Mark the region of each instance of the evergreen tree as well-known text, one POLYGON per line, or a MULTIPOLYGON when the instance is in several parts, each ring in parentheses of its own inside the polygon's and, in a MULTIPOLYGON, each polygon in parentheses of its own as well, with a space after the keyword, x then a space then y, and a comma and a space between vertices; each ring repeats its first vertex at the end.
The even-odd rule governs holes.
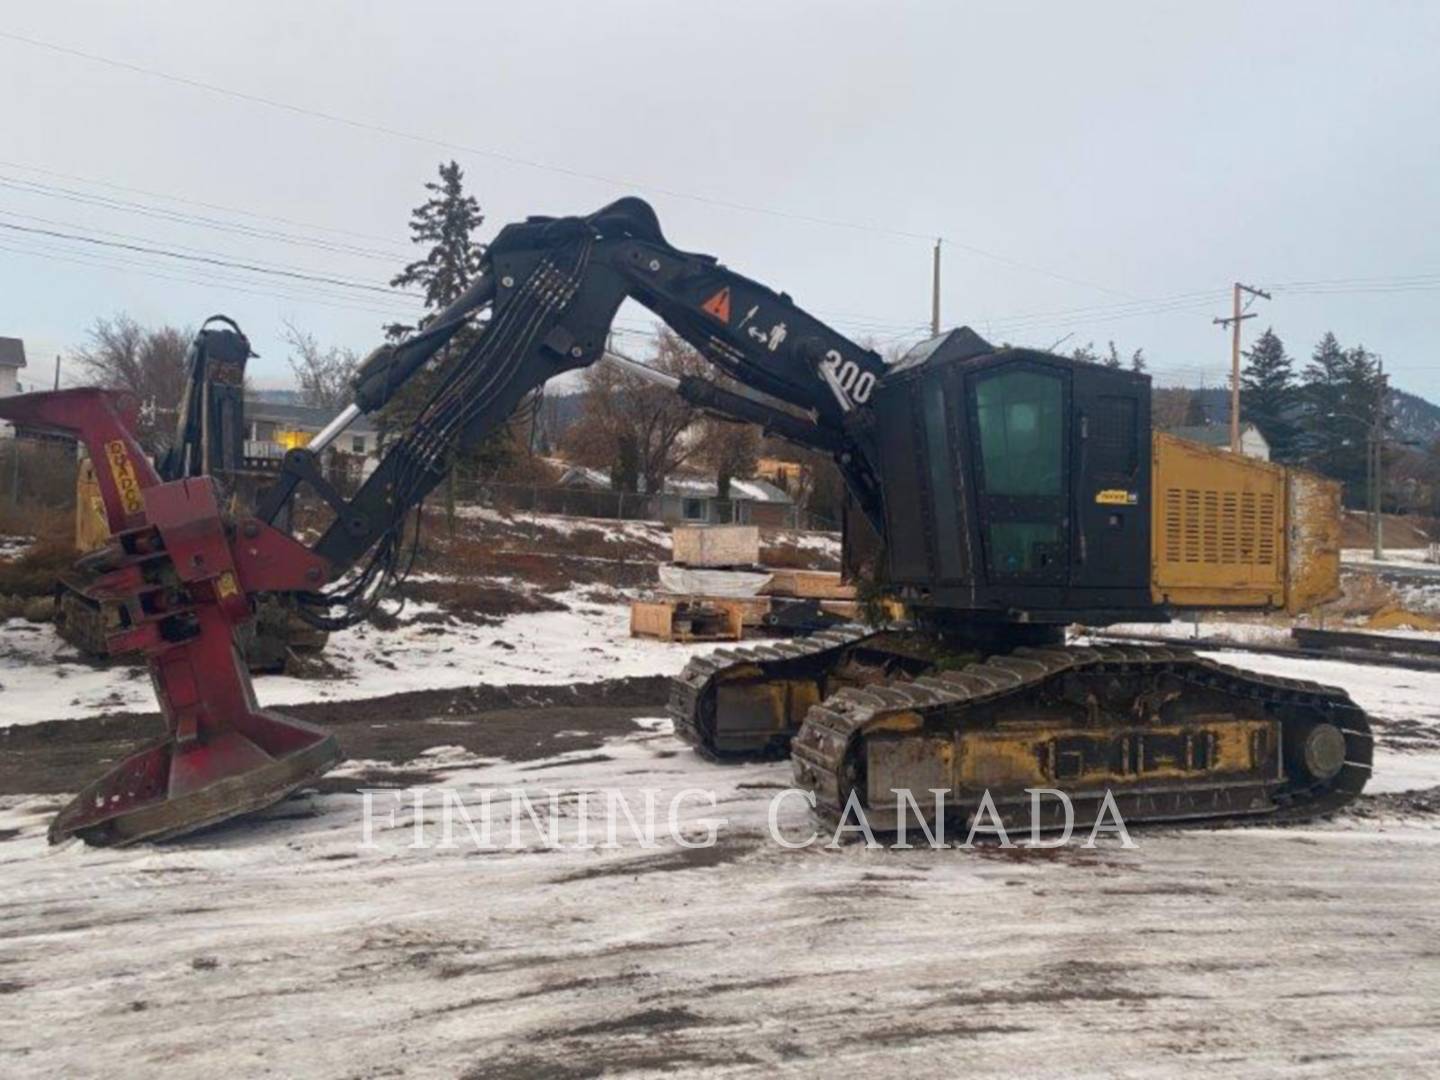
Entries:
POLYGON ((1342 348, 1333 333, 1327 332, 1317 345, 1305 370, 1302 390, 1304 410, 1301 426, 1300 454, 1306 464, 1344 483, 1347 501, 1354 505, 1363 501, 1371 411, 1355 391, 1368 357, 1342 348))
POLYGON ((463 172, 454 160, 438 167, 439 180, 425 183, 431 198, 412 211, 410 226, 412 244, 430 246, 423 257, 407 265, 389 284, 401 288, 418 285, 424 290, 426 308, 435 313, 458 297, 479 273, 485 248, 473 236, 485 220, 477 200, 464 192, 463 172))
POLYGON ((1189 395, 1185 403, 1185 409, 1182 427, 1199 427, 1206 426, 1211 422, 1202 392, 1194 392, 1189 395))
MULTIPOLYGON (((423 290, 426 313, 421 325, 445 308, 473 283, 480 271, 486 246, 474 236, 485 219, 476 197, 465 193, 463 169, 453 160, 438 166, 438 179, 424 184, 429 197, 412 211, 409 227, 412 243, 424 248, 424 255, 404 267, 389 283, 395 288, 418 287, 423 290)), ((415 374, 385 407, 376 421, 382 440, 408 430, 428 402, 452 359, 460 357, 475 340, 476 330, 469 328, 460 331, 430 365, 415 374)), ((445 489, 447 509, 452 518, 459 476, 493 472, 513 458, 515 445, 508 429, 502 428, 475 448, 452 457, 449 477, 445 489)), ((388 329, 393 340, 404 336, 411 328, 397 325, 388 329)))
POLYGON ((1379 364, 1379 357, 1365 349, 1362 344, 1345 351, 1342 369, 1342 408, 1354 418, 1351 422, 1356 430, 1350 459, 1351 475, 1347 477, 1354 501, 1359 501, 1362 492, 1365 505, 1370 505, 1371 494, 1367 452, 1376 434, 1375 427, 1378 419, 1381 436, 1380 453, 1384 453, 1384 429, 1387 425, 1383 400, 1384 383, 1379 364))
MULTIPOLYGON (((1093 341, 1077 347, 1071 351, 1070 355, 1073 360, 1102 365, 1116 370, 1125 366, 1115 340, 1109 340, 1103 353, 1097 350, 1093 341)), ((1143 373, 1146 369, 1146 360, 1143 349, 1138 348, 1131 354, 1129 365, 1132 371, 1143 373)))
POLYGON ((1290 461, 1294 455, 1297 434, 1295 415, 1298 404, 1292 362, 1286 353, 1282 340, 1268 328, 1245 355, 1247 360, 1241 376, 1242 417, 1255 425, 1269 444, 1272 458, 1278 461, 1290 461))

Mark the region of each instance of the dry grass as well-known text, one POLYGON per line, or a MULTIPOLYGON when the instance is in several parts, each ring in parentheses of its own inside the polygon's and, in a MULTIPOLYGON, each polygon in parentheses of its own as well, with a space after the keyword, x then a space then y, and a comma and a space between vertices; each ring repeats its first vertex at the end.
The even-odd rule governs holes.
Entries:
POLYGON ((1326 614, 1344 617, 1351 616, 1370 615, 1384 608, 1398 604, 1398 598, 1393 588, 1376 575, 1365 573, 1347 573, 1342 575, 1343 596, 1325 607, 1326 614))
POLYGON ((74 546, 75 519, 73 510, 63 510, 28 504, 17 507, 6 505, 0 508, 0 534, 33 538, 33 543, 16 558, 0 560, 0 595, 18 598, 50 597, 59 575, 72 566, 78 556, 74 546))
POLYGON ((11 505, 8 501, 0 502, 0 535, 32 537, 40 543, 50 542, 73 545, 76 528, 75 512, 73 508, 61 509, 24 501, 18 506, 11 505))
MULTIPOLYGON (((1391 514, 1384 514, 1383 519, 1383 534, 1386 547, 1406 549, 1424 548, 1429 545, 1431 536, 1437 535, 1435 519, 1391 514)), ((1341 546, 1345 548, 1365 548, 1372 543, 1370 515, 1355 511, 1347 511, 1342 516, 1341 546)))

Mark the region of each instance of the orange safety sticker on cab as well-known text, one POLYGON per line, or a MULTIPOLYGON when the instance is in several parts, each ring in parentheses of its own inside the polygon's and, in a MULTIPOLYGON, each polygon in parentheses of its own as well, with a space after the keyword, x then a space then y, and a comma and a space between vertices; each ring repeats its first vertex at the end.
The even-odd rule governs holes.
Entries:
POLYGON ((723 287, 701 305, 701 309, 724 323, 729 323, 731 312, 730 287, 723 287))
POLYGON ((240 591, 235 575, 229 571, 225 571, 219 577, 217 583, 217 593, 221 600, 237 595, 240 591))
POLYGON ((113 440, 105 444, 106 458, 120 497, 122 507, 127 515, 142 513, 145 507, 144 498, 134 468, 123 440, 113 440))

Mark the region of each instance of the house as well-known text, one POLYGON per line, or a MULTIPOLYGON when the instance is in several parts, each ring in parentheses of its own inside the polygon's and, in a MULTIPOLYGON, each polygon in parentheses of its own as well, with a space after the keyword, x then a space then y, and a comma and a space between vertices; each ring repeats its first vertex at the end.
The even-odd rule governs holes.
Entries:
MULTIPOLYGON (((304 446, 331 421, 337 411, 294 404, 270 401, 251 397, 245 401, 246 435, 244 457, 258 459, 280 459, 287 450, 304 446)), ((332 446, 338 451, 366 459, 370 463, 377 462, 380 456, 378 432, 372 420, 362 415, 356 418, 332 446)), ((368 473, 373 464, 367 464, 363 471, 368 473)))
POLYGON ((18 377, 19 369, 27 366, 23 340, 16 338, 0 337, 0 397, 11 396, 20 392, 18 377))
POLYGON ((805 485, 808 479, 808 467, 799 462, 769 457, 760 457, 757 463, 756 476, 767 481, 788 492, 795 492, 805 485))
MULTIPOLYGON (((1229 451, 1230 445, 1230 435, 1228 423, 1208 425, 1171 428, 1168 433, 1176 437, 1229 451)), ((1267 440, 1255 425, 1243 422, 1240 426, 1240 449, 1242 455, 1268 461, 1270 457, 1270 448, 1267 440)))
MULTIPOLYGON (((11 396, 21 392, 18 377, 19 369, 27 366, 23 341, 17 338, 0 337, 0 397, 11 396)), ((8 423, 0 423, 0 436, 9 437, 13 434, 13 428, 8 423)))
MULTIPOLYGON (((696 476, 675 476, 666 479, 662 493, 655 495, 624 496, 647 499, 644 516, 664 521, 718 524, 749 524, 779 527, 796 527, 798 514, 794 501, 785 491, 763 479, 731 479, 728 499, 720 500, 715 480, 696 476)), ((568 466, 560 478, 559 486, 596 492, 615 493, 610 477, 601 470, 579 466, 568 466)))

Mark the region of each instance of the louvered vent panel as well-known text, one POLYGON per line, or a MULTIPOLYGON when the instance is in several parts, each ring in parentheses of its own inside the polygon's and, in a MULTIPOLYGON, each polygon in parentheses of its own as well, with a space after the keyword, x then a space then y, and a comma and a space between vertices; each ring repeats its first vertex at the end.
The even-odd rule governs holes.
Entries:
POLYGON ((1241 496, 1240 509, 1240 562, 1246 565, 1254 565, 1256 561, 1256 544, 1257 524, 1256 495, 1252 492, 1242 492, 1241 496))
POLYGON ((1236 565, 1239 559, 1238 512, 1238 494, 1232 491, 1223 492, 1221 503, 1220 535, 1221 539, 1221 562, 1226 565, 1236 565))
POLYGON ((1274 494, 1189 488, 1168 488, 1164 494, 1164 537, 1166 562, 1217 565, 1273 566, 1278 556, 1276 545, 1277 502, 1274 494))
POLYGON ((1276 508, 1274 496, 1268 493, 1262 493, 1259 497, 1258 524, 1258 534, 1256 540, 1257 562, 1261 565, 1269 566, 1274 564, 1276 557, 1275 542, 1276 508))
POLYGON ((1155 433, 1155 496, 1153 541, 1156 551, 1153 581, 1155 593, 1173 603, 1203 607, 1266 607, 1285 602, 1287 505, 1285 475, 1274 466, 1189 444, 1161 433, 1155 433))
POLYGON ((1169 563, 1178 563, 1181 559, 1182 530, 1181 491, 1177 488, 1170 488, 1165 491, 1164 505, 1165 509, 1164 531, 1165 547, 1165 561, 1169 563))
POLYGON ((1220 527, 1219 492, 1207 490, 1202 493, 1203 516, 1202 521, 1203 553, 1203 562, 1210 564, 1218 563, 1220 559, 1220 527))
POLYGON ((1184 513, 1183 518, 1184 540, 1184 562, 1189 563, 1200 563, 1201 547, 1200 492, 1194 489, 1185 489, 1184 494, 1184 513))

